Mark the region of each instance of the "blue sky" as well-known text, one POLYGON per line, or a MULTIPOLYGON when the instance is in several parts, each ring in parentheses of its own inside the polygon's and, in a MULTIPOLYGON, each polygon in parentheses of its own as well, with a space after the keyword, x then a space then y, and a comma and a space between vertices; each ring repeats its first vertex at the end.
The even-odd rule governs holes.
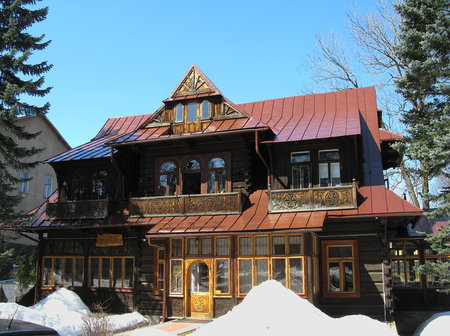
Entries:
MULTIPOLYGON (((235 103, 239 103, 297 95, 310 80, 308 76, 299 72, 302 57, 312 52, 316 33, 326 34, 332 28, 338 32, 343 31, 347 12, 355 0, 277 1, 195 1, 133 0, 128 2, 112 0, 42 0, 34 8, 49 6, 49 13, 45 21, 35 24, 30 31, 34 36, 43 34, 53 42, 43 51, 37 51, 31 60, 36 63, 46 60, 55 67, 45 75, 45 84, 54 88, 39 104, 50 101, 51 108, 47 116, 70 145, 75 147, 91 140, 110 117, 114 117, 155 112, 170 94, 190 66, 195 63, 226 97, 235 103)), ((374 5, 373 0, 361 0, 356 3, 362 12, 374 5)))

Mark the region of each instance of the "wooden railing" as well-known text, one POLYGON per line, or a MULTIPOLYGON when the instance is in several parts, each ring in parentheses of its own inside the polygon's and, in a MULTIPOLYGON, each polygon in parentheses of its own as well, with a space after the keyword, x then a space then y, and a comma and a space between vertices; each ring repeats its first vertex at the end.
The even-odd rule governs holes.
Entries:
POLYGON ((331 210, 352 209, 357 208, 357 201, 356 197, 357 183, 355 182, 350 185, 344 186, 320 188, 293 189, 285 190, 271 190, 269 193, 269 213, 275 213, 297 211, 326 210, 331 210))
POLYGON ((242 212, 243 198, 241 192, 233 192, 229 193, 205 194, 172 196, 150 197, 130 197, 129 208, 130 217, 144 217, 161 216, 184 215, 211 215, 234 214, 239 214, 242 212))
POLYGON ((46 220, 61 220, 84 219, 104 219, 108 217, 108 210, 110 206, 110 202, 108 198, 100 200, 91 200, 71 201, 59 202, 51 203, 47 201, 46 208, 46 220))

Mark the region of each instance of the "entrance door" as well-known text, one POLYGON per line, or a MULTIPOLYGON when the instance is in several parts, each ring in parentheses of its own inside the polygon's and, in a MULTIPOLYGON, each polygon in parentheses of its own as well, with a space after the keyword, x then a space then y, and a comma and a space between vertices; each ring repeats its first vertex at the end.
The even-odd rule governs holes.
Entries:
POLYGON ((190 272, 190 286, 188 302, 190 302, 190 315, 193 317, 212 317, 211 300, 212 300, 210 287, 212 284, 210 277, 210 271, 208 265, 205 263, 200 261, 192 264, 190 272))

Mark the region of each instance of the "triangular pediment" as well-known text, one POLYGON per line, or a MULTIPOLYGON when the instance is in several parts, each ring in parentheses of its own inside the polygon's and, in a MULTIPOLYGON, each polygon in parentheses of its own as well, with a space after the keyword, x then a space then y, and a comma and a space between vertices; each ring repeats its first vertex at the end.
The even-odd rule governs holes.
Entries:
POLYGON ((171 97, 176 97, 192 95, 204 93, 209 93, 214 91, 206 77, 197 70, 194 65, 191 69, 181 82, 181 83, 175 91, 171 97))

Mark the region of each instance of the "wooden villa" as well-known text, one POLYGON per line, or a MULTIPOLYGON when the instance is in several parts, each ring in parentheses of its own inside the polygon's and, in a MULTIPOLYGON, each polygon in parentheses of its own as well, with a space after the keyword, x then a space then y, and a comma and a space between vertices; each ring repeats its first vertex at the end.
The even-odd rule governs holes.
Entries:
POLYGON ((36 211, 36 220, 22 231, 39 233, 39 250, 36 300, 42 299, 60 287, 66 287, 78 293, 86 303, 107 302, 111 312, 137 311, 146 316, 211 318, 221 316, 238 304, 253 287, 269 279, 275 279, 331 316, 363 314, 382 320, 390 318, 392 281, 388 240, 411 223, 417 223, 423 212, 386 188, 382 170, 397 166, 398 153, 389 146, 401 136, 383 130, 374 87, 237 104, 230 102, 194 63, 156 113, 109 119, 92 141, 47 160, 57 173, 58 193, 36 211))

